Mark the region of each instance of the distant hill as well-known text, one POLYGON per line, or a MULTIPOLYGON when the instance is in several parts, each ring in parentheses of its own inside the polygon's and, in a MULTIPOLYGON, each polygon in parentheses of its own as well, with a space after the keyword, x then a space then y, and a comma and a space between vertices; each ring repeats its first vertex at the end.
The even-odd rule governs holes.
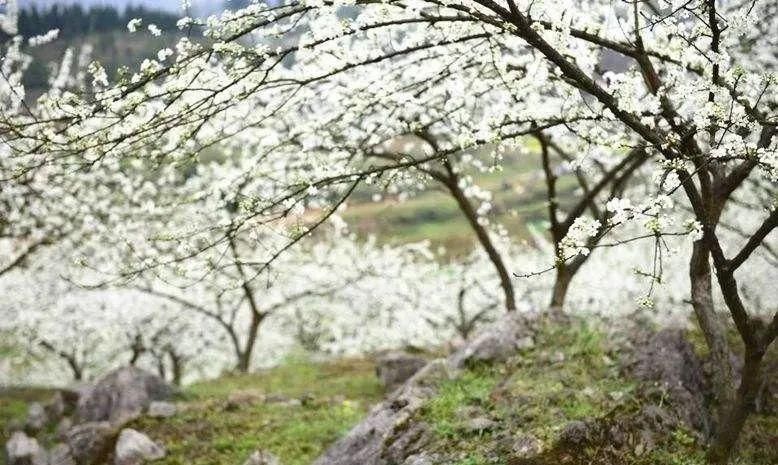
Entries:
MULTIPOLYGON (((44 34, 53 29, 59 29, 58 38, 52 42, 30 50, 34 59, 24 77, 24 82, 29 97, 33 98, 46 86, 53 71, 61 63, 67 49, 72 47, 77 55, 88 43, 92 48, 91 58, 100 61, 111 76, 122 66, 136 67, 144 58, 153 57, 159 49, 173 45, 181 35, 176 26, 180 14, 139 5, 140 2, 103 2, 93 1, 71 2, 54 2, 46 0, 39 0, 28 3, 23 1, 18 21, 19 34, 27 38, 44 34), (164 31, 161 37, 156 37, 144 32, 130 34, 126 27, 131 18, 141 18, 146 25, 154 23, 164 31)), ((166 2, 154 2, 157 7, 166 2)))
POLYGON ((53 29, 59 29, 59 39, 69 39, 81 37, 91 34, 115 31, 125 31, 128 22, 133 18, 142 18, 146 24, 154 23, 164 30, 171 31, 175 29, 178 16, 171 13, 139 6, 134 6, 119 10, 111 6, 94 6, 85 8, 78 4, 64 6, 58 5, 46 8, 39 8, 34 6, 22 10, 19 15, 18 24, 19 33, 26 38, 44 34, 53 29))
MULTIPOLYGON (((34 7, 47 9, 55 5, 66 6, 75 4, 87 8, 94 6, 109 6, 119 10, 123 10, 128 7, 136 7, 140 6, 150 9, 175 13, 181 13, 181 0, 23 0, 19 2, 21 7, 25 9, 34 7)), ((204 15, 211 14, 225 8, 235 8, 236 4, 246 3, 246 0, 192 0, 193 13, 199 15, 204 15)))

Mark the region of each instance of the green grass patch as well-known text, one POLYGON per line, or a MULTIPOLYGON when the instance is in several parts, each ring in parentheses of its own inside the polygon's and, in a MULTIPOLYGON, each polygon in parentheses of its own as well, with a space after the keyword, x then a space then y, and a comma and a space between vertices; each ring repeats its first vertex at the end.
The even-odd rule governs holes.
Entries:
POLYGON ((254 450, 265 449, 278 456, 284 464, 295 465, 308 464, 329 445, 348 431, 384 393, 375 378, 373 361, 362 359, 346 359, 328 363, 315 363, 296 356, 276 368, 249 375, 232 375, 194 385, 185 390, 181 411, 174 418, 161 420, 146 418, 137 421, 132 425, 166 446, 169 452, 166 458, 156 463, 163 465, 217 465, 243 462, 254 450), (257 401, 241 403, 231 408, 226 407, 230 396, 240 392, 277 398, 272 402, 257 401))
POLYGON ((442 384, 436 397, 431 400, 424 408, 424 419, 431 423, 437 434, 446 437, 454 437, 462 426, 463 420, 458 413, 462 408, 470 406, 480 407, 486 410, 492 408, 489 396, 498 380, 497 374, 487 368, 483 368, 466 372, 455 380, 447 381, 442 384))

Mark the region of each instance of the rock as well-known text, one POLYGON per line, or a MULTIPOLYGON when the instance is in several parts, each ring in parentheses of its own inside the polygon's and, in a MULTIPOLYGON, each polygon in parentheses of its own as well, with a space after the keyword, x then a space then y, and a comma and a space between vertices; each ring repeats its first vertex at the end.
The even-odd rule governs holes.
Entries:
POLYGON ((394 390, 406 381, 428 362, 423 358, 402 352, 392 352, 378 358, 376 368, 376 374, 381 382, 387 390, 394 390))
POLYGON ((528 317, 515 312, 505 315, 487 328, 450 357, 430 362, 389 395, 386 400, 373 408, 362 422, 358 424, 344 437, 334 443, 313 465, 391 465, 404 462, 412 455, 421 453, 426 437, 424 425, 416 421, 417 414, 427 401, 435 395, 441 382, 451 378, 454 371, 473 363, 502 361, 510 357, 518 350, 517 342, 525 337, 534 335, 534 330, 528 317))
POLYGON ((449 362, 440 358, 429 363, 415 374, 401 387, 390 394, 385 401, 374 407, 363 421, 354 427, 346 436, 335 443, 320 457, 315 461, 313 465, 384 465, 402 463, 408 456, 421 452, 417 449, 425 442, 425 425, 413 422, 416 415, 428 399, 436 394, 436 387, 444 380, 450 379, 452 375, 449 362))
POLYGON ((53 423, 58 422, 68 411, 68 405, 62 391, 57 391, 48 402, 44 406, 48 420, 53 423))
MULTIPOLYGON (((532 337, 534 333, 530 319, 525 315, 521 315, 515 312, 507 314, 480 333, 464 347, 449 358, 455 368, 462 368, 469 365, 480 363, 490 363, 504 361, 528 344, 528 338, 532 337)), ((534 347, 534 338, 532 343, 534 347)))
POLYGON ((276 456, 271 453, 267 451, 261 450, 257 450, 251 454, 247 460, 242 465, 281 465, 280 460, 276 456))
POLYGON ((102 464, 110 453, 115 440, 116 432, 110 423, 104 421, 102 422, 89 422, 77 425, 67 432, 66 437, 66 442, 70 449, 74 459, 78 465, 91 465, 102 464))
POLYGON ((225 405, 225 410, 230 411, 238 410, 242 407, 258 404, 264 402, 266 399, 265 395, 261 392, 253 390, 248 390, 244 391, 237 391, 230 394, 225 405))
POLYGON ((515 345, 517 350, 529 350, 535 347, 534 337, 530 336, 526 336, 516 340, 515 345))
POLYGON ((74 459, 70 449, 66 444, 57 444, 49 453, 49 460, 48 465, 76 465, 75 459, 74 459))
POLYGON ((39 444, 37 440, 26 435, 25 433, 17 431, 10 438, 5 447, 6 465, 47 465, 48 460, 46 452, 39 444))
POLYGON ((435 455, 429 455, 425 453, 415 454, 408 457, 403 463, 403 465, 434 465, 439 458, 435 455))
POLYGON ((585 422, 576 420, 577 421, 572 421, 566 424, 561 431, 559 441, 564 444, 575 446, 584 444, 589 440, 591 427, 585 422))
POLYGON ((514 438, 511 448, 511 452, 515 458, 528 459, 539 455, 542 451, 542 444, 537 438, 532 435, 526 434, 520 434, 514 438))
POLYGON ((44 408, 43 405, 38 402, 31 402, 28 407, 28 412, 25 427, 28 432, 36 433, 44 429, 48 422, 48 417, 44 408))
POLYGON ((138 416, 146 409, 152 401, 169 399, 173 393, 173 388, 162 379, 155 375, 135 367, 125 367, 116 370, 103 377, 93 386, 86 389, 79 399, 77 407, 77 418, 81 421, 88 422, 109 421, 113 424, 120 425, 138 416))
POLYGON ((431 431, 429 425, 421 420, 405 425, 403 429, 397 430, 393 439, 384 443, 385 447, 381 455, 382 459, 392 464, 404 462, 409 456, 423 453, 424 448, 429 444, 432 437, 431 431))
POLYGON ((147 462, 160 459, 165 457, 166 453, 165 449, 153 441, 146 435, 135 430, 127 428, 122 430, 116 443, 114 458, 114 465, 141 465, 147 462))
POLYGON ((65 440, 67 433, 73 426, 73 420, 69 417, 63 417, 57 425, 55 433, 57 437, 61 440, 65 440))
POLYGON ((173 416, 177 413, 177 409, 175 404, 169 402, 161 401, 152 401, 149 406, 148 410, 147 415, 154 418, 168 418, 173 416))
POLYGON ((689 427, 707 434, 710 430, 710 420, 705 403, 706 390, 702 365, 692 346, 685 337, 683 330, 673 329, 666 329, 651 335, 643 344, 637 344, 636 360, 632 368, 632 375, 639 380, 658 385, 663 402, 669 403, 674 414, 689 427))
POLYGON ((487 417, 483 416, 479 416, 468 420, 462 425, 462 430, 467 433, 472 434, 480 434, 497 428, 497 423, 487 417))

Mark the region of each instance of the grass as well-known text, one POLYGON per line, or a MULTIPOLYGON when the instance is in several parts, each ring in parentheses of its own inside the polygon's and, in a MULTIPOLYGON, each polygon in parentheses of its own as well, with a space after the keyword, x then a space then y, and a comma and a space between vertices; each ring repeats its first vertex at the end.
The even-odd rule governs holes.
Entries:
POLYGON ((255 374, 242 376, 229 376, 191 386, 185 390, 181 412, 171 419, 160 420, 143 418, 132 425, 168 448, 168 457, 156 463, 160 465, 217 465, 229 463, 242 463, 254 450, 265 449, 278 456, 282 463, 292 465, 308 464, 330 444, 346 432, 363 417, 369 407, 379 400, 383 393, 375 377, 373 362, 365 359, 349 359, 319 364, 297 357, 289 360, 279 367, 255 374), (233 408, 227 408, 228 398, 236 393, 243 393, 249 398, 253 395, 273 396, 279 399, 305 399, 301 402, 244 402, 233 408))

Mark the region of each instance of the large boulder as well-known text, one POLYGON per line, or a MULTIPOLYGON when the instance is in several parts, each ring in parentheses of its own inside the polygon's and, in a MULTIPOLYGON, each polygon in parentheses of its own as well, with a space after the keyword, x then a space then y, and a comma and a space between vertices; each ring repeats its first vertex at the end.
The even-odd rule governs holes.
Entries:
POLYGON ((156 443, 144 434, 129 428, 121 431, 116 444, 114 459, 114 465, 141 465, 147 462, 164 458, 166 454, 165 448, 156 443))
POLYGON ((393 390, 401 385, 420 369, 428 362, 423 358, 403 352, 390 352, 378 358, 376 366, 376 374, 381 382, 387 390, 393 390))
POLYGON ((707 388, 706 388, 702 362, 681 329, 665 329, 648 336, 646 340, 636 344, 635 360, 631 370, 632 376, 654 387, 663 404, 668 405, 670 412, 689 427, 707 434, 710 430, 711 421, 705 403, 707 388))
POLYGON ((5 449, 6 465, 47 465, 48 460, 45 450, 41 447, 36 439, 29 437, 24 432, 15 432, 6 444, 5 449))
POLYGON ((101 378, 96 384, 83 390, 78 402, 76 416, 81 422, 91 422, 108 421, 115 425, 120 425, 138 416, 149 406, 152 401, 169 399, 173 393, 173 388, 158 376, 135 367, 130 366, 118 369, 101 378))
POLYGON ((534 333, 531 320, 514 312, 506 315, 488 327, 470 342, 446 359, 433 360, 416 373, 399 388, 390 394, 386 400, 373 408, 362 422, 358 424, 344 437, 331 446, 324 454, 315 461, 313 465, 391 465, 405 462, 412 456, 422 454, 429 439, 429 429, 424 422, 417 421, 419 412, 429 400, 435 396, 442 381, 452 378, 456 371, 470 364, 487 363, 505 360, 518 351, 534 333))
POLYGON ((89 422, 77 425, 69 430, 66 435, 65 441, 70 450, 75 461, 78 465, 91 465, 102 464, 110 454, 116 438, 116 429, 108 422, 89 422))

